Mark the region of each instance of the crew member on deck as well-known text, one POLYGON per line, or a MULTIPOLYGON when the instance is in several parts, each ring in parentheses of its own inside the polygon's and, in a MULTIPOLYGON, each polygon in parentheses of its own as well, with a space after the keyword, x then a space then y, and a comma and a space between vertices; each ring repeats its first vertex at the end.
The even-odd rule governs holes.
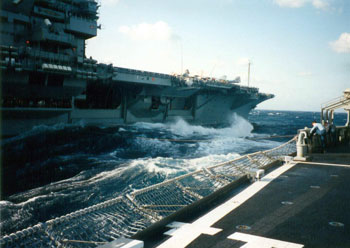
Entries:
POLYGON ((330 146, 334 146, 336 143, 336 126, 332 123, 334 122, 330 122, 328 125, 328 131, 326 127, 326 131, 329 137, 329 144, 330 146))
POLYGON ((313 121, 312 124, 313 127, 312 128, 310 131, 310 136, 311 136, 315 133, 320 136, 321 145, 322 145, 323 152, 325 152, 325 140, 326 130, 322 124, 318 123, 315 121, 313 121))

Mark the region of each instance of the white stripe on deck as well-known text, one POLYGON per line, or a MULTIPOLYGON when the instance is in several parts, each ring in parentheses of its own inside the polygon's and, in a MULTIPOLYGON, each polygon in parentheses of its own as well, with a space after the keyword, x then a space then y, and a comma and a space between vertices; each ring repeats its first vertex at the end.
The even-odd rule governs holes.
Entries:
POLYGON ((176 228, 167 233, 172 236, 167 240, 158 246, 158 248, 176 248, 185 247, 188 245, 202 234, 214 235, 222 230, 215 228, 210 227, 217 222, 229 213, 238 207, 257 193, 266 186, 272 181, 279 176, 288 170, 295 166, 295 163, 288 163, 278 168, 270 173, 264 177, 259 181, 255 182, 244 190, 224 203, 214 209, 191 224, 181 223, 177 223, 176 228))
POLYGON ((296 161, 296 163, 301 164, 308 164, 317 165, 332 166, 346 167, 350 167, 350 164, 342 164, 326 163, 314 162, 310 162, 296 161))
POLYGON ((245 242, 248 243, 240 247, 243 248, 258 248, 256 247, 263 248, 272 248, 270 247, 277 248, 300 248, 304 247, 304 245, 273 239, 271 239, 259 236, 248 234, 237 232, 234 233, 226 238, 245 242))

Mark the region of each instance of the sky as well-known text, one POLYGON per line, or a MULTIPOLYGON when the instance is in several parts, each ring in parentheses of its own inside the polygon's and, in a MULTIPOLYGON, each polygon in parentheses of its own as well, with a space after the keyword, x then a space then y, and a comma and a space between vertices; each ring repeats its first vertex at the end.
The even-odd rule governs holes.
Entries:
POLYGON ((172 74, 184 72, 187 68, 192 75, 198 75, 231 79, 241 76, 241 85, 247 85, 248 61, 251 61, 250 86, 257 87, 262 92, 275 94, 274 98, 258 105, 258 109, 320 111, 321 104, 342 95, 344 90, 350 87, 350 0, 178 0, 174 1, 160 0, 100 0, 99 17, 98 24, 102 24, 97 37, 88 40, 86 54, 103 63, 111 63, 115 66, 172 74))

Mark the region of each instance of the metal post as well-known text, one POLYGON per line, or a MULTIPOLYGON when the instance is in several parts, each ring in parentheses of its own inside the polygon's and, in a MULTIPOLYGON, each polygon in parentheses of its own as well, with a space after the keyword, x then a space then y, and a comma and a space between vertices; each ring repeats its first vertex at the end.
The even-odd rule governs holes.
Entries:
POLYGON ((122 105, 122 116, 125 124, 126 122, 127 124, 127 96, 125 94, 125 90, 123 90, 122 105))
POLYGON ((180 42, 180 47, 181 51, 180 49, 181 55, 181 77, 183 74, 183 45, 181 39, 180 42))
POLYGON ((349 127, 350 125, 350 109, 348 109, 347 112, 347 121, 345 125, 345 126, 349 127))
POLYGON ((298 139, 296 144, 297 152, 297 156, 295 157, 294 158, 295 161, 304 161, 308 160, 308 155, 307 157, 308 150, 308 146, 306 141, 308 138, 308 131, 304 129, 305 130, 301 130, 298 135, 298 139))
POLYGON ((331 116, 330 120, 331 122, 332 123, 329 123, 333 125, 334 123, 334 110, 331 110, 331 114, 330 112, 331 116))
POLYGON ((193 96, 192 113, 193 119, 194 121, 196 118, 197 103, 197 95, 193 96))

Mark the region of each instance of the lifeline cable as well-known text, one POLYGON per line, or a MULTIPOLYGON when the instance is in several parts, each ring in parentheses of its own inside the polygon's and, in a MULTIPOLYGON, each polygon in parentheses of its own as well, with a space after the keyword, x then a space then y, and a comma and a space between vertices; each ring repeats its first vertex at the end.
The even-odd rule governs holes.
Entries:
MULTIPOLYGON (((164 141, 177 142, 189 143, 204 142, 209 142, 213 140, 211 139, 191 140, 174 139, 160 138, 156 138, 140 137, 136 137, 136 139, 154 140, 164 141)), ((241 137, 251 140, 259 140, 266 139, 283 138, 288 138, 296 136, 294 135, 276 135, 276 136, 258 137, 253 138, 247 137, 241 137)))

